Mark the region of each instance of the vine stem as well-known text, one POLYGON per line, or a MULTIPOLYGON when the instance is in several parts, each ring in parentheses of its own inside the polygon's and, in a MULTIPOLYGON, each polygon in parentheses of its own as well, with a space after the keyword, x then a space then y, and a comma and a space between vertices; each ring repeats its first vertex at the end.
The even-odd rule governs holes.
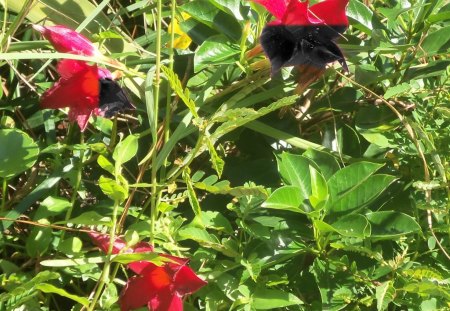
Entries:
MULTIPOLYGON (((84 152, 83 150, 80 150, 79 163, 77 169, 77 173, 72 195, 71 198, 71 204, 65 215, 65 221, 67 222, 71 217, 76 201, 78 193, 79 188, 81 183, 83 166, 84 152)), ((80 137, 80 145, 84 144, 84 136, 83 132, 81 132, 80 137)), ((65 232, 64 230, 61 234, 61 236, 60 240, 63 241, 65 232)))
MULTIPOLYGON (((402 123, 409 135, 416 148, 417 151, 423 163, 424 175, 424 179, 426 183, 430 183, 430 174, 424 152, 421 146, 418 141, 414 130, 405 117, 391 104, 383 97, 377 94, 371 90, 362 85, 358 83, 352 79, 337 71, 334 71, 339 75, 349 82, 358 87, 364 90, 380 100, 393 112, 402 123)), ((432 213, 430 209, 427 209, 427 220, 429 229, 432 235, 435 239, 437 244, 445 256, 450 260, 450 256, 438 239, 434 232, 433 226, 432 213)), ((431 200, 431 190, 425 190, 425 198, 427 203, 430 204, 431 200)))
MULTIPOLYGON (((153 144, 157 144, 158 113, 159 111, 158 107, 160 94, 161 72, 161 47, 162 25, 162 0, 157 0, 157 12, 156 35, 156 60, 155 69, 154 102, 154 111, 152 123, 153 144)), ((156 219, 158 199, 158 191, 159 193, 157 182, 157 169, 155 165, 157 157, 157 152, 153 151, 151 159, 152 159, 151 178, 152 189, 151 196, 151 211, 150 239, 152 244, 154 240, 154 232, 156 219)))
MULTIPOLYGON (((171 33, 169 49, 169 62, 168 66, 171 72, 173 71, 174 63, 174 51, 175 29, 175 16, 176 0, 171 0, 171 16, 170 18, 171 22, 170 33, 171 33)), ((171 97, 171 87, 169 83, 167 86, 167 92, 166 97, 167 97, 165 114, 164 131, 164 144, 169 140, 170 132, 170 123, 172 112, 171 114, 172 109, 171 106, 172 102, 171 97)), ((161 168, 162 174, 161 178, 164 178, 165 172, 165 168, 167 164, 167 158, 166 158, 161 168)))
POLYGON ((92 301, 87 310, 88 311, 93 311, 101 295, 103 288, 108 281, 111 263, 111 259, 115 237, 117 225, 117 217, 119 205, 117 198, 114 203, 112 219, 113 223, 109 234, 110 238, 108 250, 105 263, 102 272, 100 279, 95 291, 92 301))

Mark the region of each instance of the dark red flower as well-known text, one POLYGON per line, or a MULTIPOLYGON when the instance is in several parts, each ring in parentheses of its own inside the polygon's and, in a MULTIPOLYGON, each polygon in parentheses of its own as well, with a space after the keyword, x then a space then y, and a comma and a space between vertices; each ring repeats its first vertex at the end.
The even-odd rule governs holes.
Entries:
POLYGON ((297 0, 252 0, 264 6, 264 7, 277 18, 265 26, 261 34, 261 44, 272 65, 272 73, 278 72, 282 66, 313 66, 320 69, 325 68, 326 64, 337 61, 341 64, 345 71, 349 70, 341 51, 335 42, 348 27, 348 20, 346 14, 346 7, 349 0, 328 0, 309 6, 308 1, 304 2, 297 0))
MULTIPOLYGON (((49 89, 45 92, 41 98, 41 107, 51 109, 69 108, 68 116, 70 121, 76 121, 83 132, 86 128, 89 118, 93 114, 107 117, 111 117, 122 110, 134 108, 123 89, 113 80, 111 72, 105 68, 101 68, 96 65, 91 65, 83 61, 66 59, 60 61, 57 66, 57 71, 60 75, 60 79, 49 89)), ((80 34, 64 26, 42 26, 34 25, 34 28, 43 34, 55 48, 57 51, 88 56, 95 56, 102 57, 100 53, 94 45, 86 38, 80 34)))
POLYGON ((41 33, 52 45, 58 52, 75 54, 89 56, 101 56, 101 54, 96 47, 86 37, 79 33, 65 26, 59 25, 53 26, 49 26, 33 25, 33 28, 41 33))
MULTIPOLYGON (((160 267, 151 262, 141 261, 128 264, 128 267, 139 275, 130 278, 122 291, 119 301, 120 305, 121 311, 130 311, 147 305, 148 309, 154 311, 183 311, 183 296, 191 294, 207 284, 207 283, 198 277, 192 269, 187 266, 188 259, 167 255, 159 255, 171 260, 160 267)), ((109 246, 109 236, 95 233, 90 233, 91 239, 106 253, 109 246)), ((133 247, 124 250, 125 253, 136 253, 152 251, 153 247, 149 243, 141 242, 133 247)), ((118 237, 113 244, 113 253, 116 254, 126 247, 126 243, 118 237)))

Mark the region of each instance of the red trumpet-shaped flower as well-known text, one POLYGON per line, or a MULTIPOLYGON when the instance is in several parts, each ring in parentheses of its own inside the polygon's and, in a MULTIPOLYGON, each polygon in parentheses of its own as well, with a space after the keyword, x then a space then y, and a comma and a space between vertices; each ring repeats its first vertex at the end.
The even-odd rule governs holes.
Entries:
POLYGON ((101 56, 101 54, 96 47, 86 37, 79 33, 65 26, 59 25, 53 26, 49 26, 33 25, 33 28, 41 33, 52 45, 58 52, 89 56, 101 56))
MULTIPOLYGON (((134 262, 127 265, 133 271, 138 274, 130 278, 122 292, 119 300, 121 311, 127 311, 136 309, 147 305, 148 309, 152 311, 183 311, 183 296, 191 294, 207 284, 207 283, 198 277, 192 269, 187 266, 188 259, 181 258, 167 255, 159 255, 171 260, 162 266, 158 266, 150 262, 144 261, 134 262)), ((90 238, 106 253, 109 247, 109 236, 96 233, 90 233, 90 238)), ((141 242, 133 247, 125 250, 125 253, 137 253, 153 251, 153 247, 147 243, 141 242)), ((126 243, 117 237, 113 245, 113 253, 117 254, 126 247, 126 243)))
MULTIPOLYGON (((83 61, 66 59, 60 61, 57 66, 57 71, 61 78, 49 89, 41 96, 41 107, 51 109, 69 108, 69 112, 68 116, 70 121, 76 121, 83 132, 86 128, 89 118, 93 114, 107 117, 111 117, 120 111, 134 108, 123 89, 113 80, 111 72, 105 68, 101 68, 96 65, 91 65, 83 61)), ((58 52, 65 52, 87 56, 101 56, 101 54, 93 44, 86 38, 80 34, 64 26, 45 26, 34 25, 33 27, 40 32, 55 48, 58 52)))
POLYGON ((262 5, 275 16, 276 20, 266 25, 261 34, 261 44, 272 65, 272 73, 276 73, 281 67, 298 65, 303 66, 313 66, 319 69, 324 69, 326 64, 338 61, 347 72, 349 70, 341 51, 334 41, 348 28, 348 20, 346 14, 346 7, 349 0, 325 0, 309 7, 308 1, 304 2, 297 0, 252 0, 262 5))

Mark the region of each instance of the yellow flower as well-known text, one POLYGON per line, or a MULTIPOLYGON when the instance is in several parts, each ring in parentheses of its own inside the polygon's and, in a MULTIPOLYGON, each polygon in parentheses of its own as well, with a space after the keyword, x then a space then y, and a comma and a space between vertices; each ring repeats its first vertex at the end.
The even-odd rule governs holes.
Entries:
POLYGON ((183 31, 180 26, 180 22, 181 22, 190 18, 189 14, 183 12, 180 17, 176 18, 169 24, 168 31, 170 33, 172 33, 173 28, 173 32, 177 35, 174 41, 174 48, 181 49, 187 49, 191 43, 192 41, 190 37, 184 32, 183 31))

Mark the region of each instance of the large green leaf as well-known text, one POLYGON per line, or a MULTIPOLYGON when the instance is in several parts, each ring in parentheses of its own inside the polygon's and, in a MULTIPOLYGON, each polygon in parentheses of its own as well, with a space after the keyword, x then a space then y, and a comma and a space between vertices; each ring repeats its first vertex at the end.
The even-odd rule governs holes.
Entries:
POLYGON ((360 184, 366 179, 373 174, 384 165, 381 164, 368 162, 359 162, 350 165, 340 170, 333 175, 328 181, 329 191, 332 198, 337 198, 343 195, 350 190, 360 184))
POLYGON ((449 26, 443 27, 429 34, 424 40, 419 50, 421 55, 428 56, 432 56, 436 54, 443 53, 448 53, 450 46, 450 24, 449 26))
POLYGON ((117 144, 113 154, 113 158, 116 162, 116 166, 120 166, 125 163, 132 159, 136 155, 138 148, 138 136, 136 135, 128 135, 125 139, 121 141, 117 144))
POLYGON ((225 36, 219 35, 218 36, 214 36, 204 41, 197 51, 194 58, 194 70, 197 72, 209 66, 213 66, 227 64, 231 64, 237 61, 239 57, 240 51, 239 46, 232 44, 225 36))
POLYGON ((373 27, 372 22, 373 16, 373 12, 366 6, 362 2, 355 0, 351 0, 347 8, 347 15, 351 18, 357 21, 356 27, 360 28, 360 29, 368 34, 371 34, 373 27))
POLYGON ((366 215, 366 216, 370 223, 372 228, 372 232, 371 236, 378 238, 386 238, 388 239, 401 236, 408 234, 417 232, 421 231, 421 228, 414 218, 406 214, 394 211, 379 211, 377 212, 370 213, 366 215))
POLYGON ((197 0, 186 3, 180 8, 187 13, 193 18, 218 31, 235 41, 239 40, 241 36, 241 27, 235 18, 221 10, 218 10, 216 6, 210 2, 206 0, 197 0))
POLYGON ((11 178, 20 173, 32 167, 37 160, 39 153, 39 148, 32 138, 31 138, 25 133, 19 130, 11 129, 4 129, 0 131, 0 178, 11 178))
POLYGON ((303 303, 299 298, 292 294, 280 290, 272 289, 257 289, 252 296, 252 305, 255 309, 260 310, 267 310, 276 308, 280 308, 293 305, 299 305, 303 303))
POLYGON ((376 175, 370 176, 366 179, 363 179, 350 190, 336 197, 332 197, 328 204, 330 213, 339 213, 352 211, 364 207, 385 191, 390 184, 397 178, 391 175, 386 175, 378 174, 376 175))
POLYGON ((311 179, 310 172, 309 168, 311 164, 310 160, 304 156, 291 154, 284 152, 277 159, 280 174, 285 184, 295 186, 299 188, 300 190, 301 197, 305 198, 309 198, 312 192, 311 185, 311 179))
POLYGON ((329 153, 310 148, 302 154, 304 156, 310 159, 319 167, 322 174, 327 180, 335 173, 340 169, 340 166, 335 156, 334 156, 329 153))
POLYGON ((386 310, 391 302, 394 300, 395 293, 395 289, 393 286, 392 281, 387 281, 377 286, 376 290, 377 306, 377 310, 380 311, 386 310))
POLYGON ((331 225, 340 235, 344 236, 364 238, 365 237, 370 236, 371 232, 371 227, 368 221, 364 216, 356 214, 350 214, 339 218, 336 222, 332 223, 331 225))
POLYGON ((264 207, 274 209, 287 210, 297 212, 302 212, 302 213, 311 211, 311 208, 304 204, 307 198, 303 197, 299 187, 295 186, 284 186, 275 190, 269 197, 261 206, 264 207))

